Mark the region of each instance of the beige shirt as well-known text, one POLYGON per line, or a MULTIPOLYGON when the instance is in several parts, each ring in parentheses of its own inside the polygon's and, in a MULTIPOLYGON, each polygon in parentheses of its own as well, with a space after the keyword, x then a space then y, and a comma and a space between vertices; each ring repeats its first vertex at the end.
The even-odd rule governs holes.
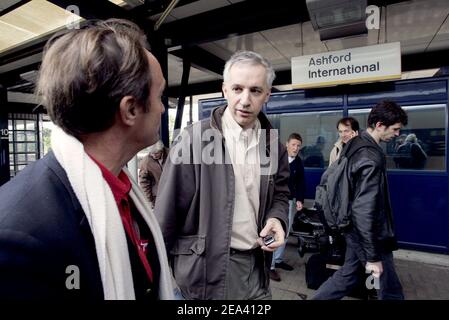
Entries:
POLYGON ((231 248, 239 250, 247 250, 252 249, 258 246, 257 239, 259 236, 257 230, 257 224, 260 200, 260 170, 259 139, 261 131, 261 126, 259 120, 256 121, 255 126, 251 129, 243 130, 240 126, 233 118, 229 109, 230 108, 226 108, 222 120, 223 133, 225 138, 226 146, 230 156, 235 178, 235 192, 234 211, 231 238, 231 248))

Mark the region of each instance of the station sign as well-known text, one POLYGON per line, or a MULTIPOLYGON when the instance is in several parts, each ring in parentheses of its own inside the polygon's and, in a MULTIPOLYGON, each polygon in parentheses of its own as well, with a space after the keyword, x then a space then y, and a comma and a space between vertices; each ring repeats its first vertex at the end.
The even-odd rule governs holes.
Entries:
POLYGON ((401 79, 401 57, 400 42, 384 44, 355 48, 304 56, 293 57, 291 61, 292 67, 292 84, 293 88, 309 88, 331 86, 342 84, 369 82, 384 80, 401 79))

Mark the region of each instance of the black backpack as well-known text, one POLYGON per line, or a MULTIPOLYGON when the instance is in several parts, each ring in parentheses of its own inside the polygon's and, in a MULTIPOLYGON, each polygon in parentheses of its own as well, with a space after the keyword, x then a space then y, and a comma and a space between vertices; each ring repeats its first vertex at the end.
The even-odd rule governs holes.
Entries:
POLYGON ((314 206, 320 213, 325 221, 326 227, 332 230, 340 230, 348 227, 351 221, 349 211, 350 201, 349 197, 350 183, 347 170, 347 164, 352 155, 362 148, 368 147, 375 148, 372 144, 363 140, 359 137, 353 137, 346 145, 341 152, 340 157, 329 166, 323 174, 319 184, 316 188, 315 201, 314 206))

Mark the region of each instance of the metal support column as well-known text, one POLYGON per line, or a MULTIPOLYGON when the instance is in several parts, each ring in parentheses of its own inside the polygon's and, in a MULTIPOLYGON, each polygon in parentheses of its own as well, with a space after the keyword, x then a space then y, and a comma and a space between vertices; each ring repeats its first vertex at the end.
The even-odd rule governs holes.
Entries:
POLYGON ((10 180, 9 157, 9 139, 8 122, 7 101, 7 89, 0 85, 0 186, 10 180))
MULTIPOLYGON (((157 59, 161 66, 162 72, 164 77, 168 84, 168 53, 167 48, 164 42, 164 39, 159 37, 157 33, 153 33, 147 36, 151 46, 151 52, 157 59)), ((169 146, 169 122, 168 111, 169 109, 168 96, 165 95, 161 98, 165 108, 165 113, 161 116, 161 139, 165 146, 169 146)))
POLYGON ((185 97, 186 99, 185 88, 188 86, 191 64, 190 54, 188 49, 182 49, 186 52, 183 56, 183 70, 179 96, 178 101, 177 112, 174 127, 174 132, 178 131, 181 127, 183 114, 184 113, 185 97))

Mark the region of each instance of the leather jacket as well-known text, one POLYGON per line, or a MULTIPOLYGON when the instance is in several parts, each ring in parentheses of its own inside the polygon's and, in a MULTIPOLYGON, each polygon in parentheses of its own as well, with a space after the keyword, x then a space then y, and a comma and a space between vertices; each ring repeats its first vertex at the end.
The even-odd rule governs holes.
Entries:
POLYGON ((354 138, 356 143, 363 141, 371 143, 374 147, 363 147, 349 159, 348 167, 350 184, 350 192, 351 210, 350 214, 352 221, 352 231, 357 237, 365 255, 366 261, 371 262, 381 261, 380 254, 393 251, 397 249, 397 245, 394 232, 394 226, 392 212, 390 203, 386 173, 386 160, 384 152, 367 131, 354 138))

